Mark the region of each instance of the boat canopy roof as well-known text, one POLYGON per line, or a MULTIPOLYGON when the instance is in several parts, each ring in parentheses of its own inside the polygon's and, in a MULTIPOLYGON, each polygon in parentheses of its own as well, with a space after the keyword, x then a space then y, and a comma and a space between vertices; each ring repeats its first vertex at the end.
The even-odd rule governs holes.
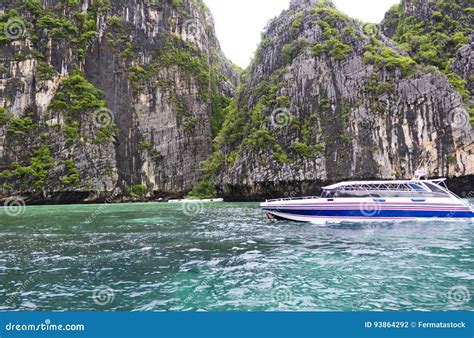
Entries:
POLYGON ((443 179, 429 180, 410 180, 388 181, 355 181, 343 182, 328 186, 323 188, 325 190, 368 190, 375 191, 373 190, 384 191, 430 191, 433 184, 438 185, 446 180, 444 177, 443 179))

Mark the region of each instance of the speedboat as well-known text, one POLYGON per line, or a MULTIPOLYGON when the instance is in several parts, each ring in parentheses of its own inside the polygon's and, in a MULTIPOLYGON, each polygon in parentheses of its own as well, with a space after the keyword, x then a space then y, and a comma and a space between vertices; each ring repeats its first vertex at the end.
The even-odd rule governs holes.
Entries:
POLYGON ((323 188, 322 196, 315 197, 288 198, 269 200, 261 204, 261 208, 266 212, 267 217, 292 221, 317 223, 334 221, 338 222, 345 221, 383 221, 428 220, 436 219, 449 220, 474 220, 474 208, 469 202, 463 200, 448 189, 446 185, 446 179, 426 180, 416 178, 412 180, 390 181, 376 181, 344 182, 329 186, 323 188))

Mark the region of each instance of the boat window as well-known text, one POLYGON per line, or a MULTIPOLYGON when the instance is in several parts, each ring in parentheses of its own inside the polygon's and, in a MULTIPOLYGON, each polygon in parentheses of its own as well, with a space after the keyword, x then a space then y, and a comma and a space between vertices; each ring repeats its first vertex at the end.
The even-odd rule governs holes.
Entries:
POLYGON ((436 184, 424 182, 422 184, 414 182, 405 182, 401 183, 373 183, 348 185, 334 189, 323 191, 321 198, 365 198, 369 197, 376 198, 386 198, 401 197, 405 198, 414 197, 442 197, 451 196, 446 191, 436 184))
POLYGON ((351 198, 355 198, 374 197, 372 196, 374 195, 367 191, 348 191, 342 190, 337 192, 335 197, 351 198))
POLYGON ((414 183, 410 183, 410 186, 413 190, 418 192, 422 192, 426 191, 421 185, 414 183))
POLYGON ((440 187, 435 184, 431 183, 429 183, 425 182, 425 184, 431 191, 437 195, 449 196, 449 194, 440 187))
POLYGON ((321 196, 323 198, 333 198, 335 195, 335 191, 333 190, 324 190, 321 196))

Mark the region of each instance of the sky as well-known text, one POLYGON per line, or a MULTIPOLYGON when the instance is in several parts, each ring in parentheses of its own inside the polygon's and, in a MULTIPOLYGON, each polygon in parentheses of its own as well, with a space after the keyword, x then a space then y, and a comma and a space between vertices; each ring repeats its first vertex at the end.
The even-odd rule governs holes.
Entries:
MULTIPOLYGON (((246 68, 250 62, 256 50, 261 38, 261 33, 268 22, 289 7, 290 0, 203 0, 210 9, 213 14, 215 21, 217 34, 223 50, 227 57, 233 62, 242 68, 246 68)), ((379 23, 383 18, 387 10, 393 5, 400 2, 400 0, 332 0, 337 8, 353 18, 357 18, 365 22, 379 23)))

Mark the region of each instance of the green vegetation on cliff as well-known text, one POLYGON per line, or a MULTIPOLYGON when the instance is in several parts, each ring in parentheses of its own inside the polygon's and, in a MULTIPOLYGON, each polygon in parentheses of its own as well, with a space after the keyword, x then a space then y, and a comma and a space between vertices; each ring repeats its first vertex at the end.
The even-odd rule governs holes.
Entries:
POLYGON ((68 143, 73 143, 77 141, 80 135, 81 120, 82 122, 85 116, 90 120, 94 121, 99 129, 96 132, 95 142, 100 143, 111 142, 117 135, 118 131, 116 126, 112 120, 113 116, 107 116, 112 113, 105 108, 106 104, 102 93, 88 81, 87 81, 82 73, 76 70, 70 77, 63 79, 61 87, 51 102, 49 108, 51 111, 64 114, 65 118, 65 124, 63 128, 68 143), (101 124, 101 117, 107 119, 101 124))
POLYGON ((76 118, 80 117, 81 114, 99 109, 105 107, 105 102, 102 98, 101 92, 85 79, 82 73, 75 71, 71 76, 64 79, 60 89, 52 100, 49 109, 64 112, 70 116, 76 118))
POLYGON ((61 177, 60 180, 63 185, 67 187, 76 187, 80 185, 81 179, 79 170, 76 167, 73 161, 71 160, 67 160, 63 162, 66 169, 66 176, 61 177))
POLYGON ((456 89, 470 106, 471 121, 474 126, 474 105, 473 101, 474 91, 473 77, 464 80, 452 70, 452 65, 460 48, 469 42, 469 36, 474 33, 474 9, 472 1, 466 0, 435 0, 418 2, 418 0, 403 0, 399 5, 395 5, 388 11, 382 24, 383 32, 397 43, 419 64, 434 66, 447 77, 456 89))
POLYGON ((215 198, 214 188, 213 184, 211 180, 207 178, 203 178, 195 185, 193 189, 186 197, 186 198, 195 199, 206 199, 215 198))
POLYGON ((317 18, 316 23, 323 31, 324 41, 313 46, 312 50, 314 55, 317 56, 326 53, 338 60, 345 60, 353 51, 351 45, 357 37, 354 29, 349 24, 354 21, 333 7, 332 3, 326 2, 317 2, 312 10, 313 15, 317 18), (345 27, 342 29, 339 27, 345 27))
POLYGON ((366 45, 366 51, 364 54, 363 60, 365 63, 372 64, 380 68, 385 68, 390 70, 401 69, 403 76, 407 76, 413 74, 415 70, 415 61, 409 57, 406 57, 401 55, 392 49, 388 47, 383 45, 380 41, 375 38, 372 38, 372 44, 366 45))
POLYGON ((414 0, 403 0, 401 4, 393 6, 386 15, 382 24, 385 28, 385 32, 419 63, 424 64, 429 64, 437 67, 444 72, 449 72, 451 62, 459 48, 468 43, 468 37, 473 31, 473 16, 474 8, 470 6, 472 2, 465 0, 434 0, 429 2, 429 12, 404 13, 403 7, 407 5, 418 6, 414 0))
POLYGON ((54 168, 55 164, 51 156, 50 148, 44 145, 33 151, 33 155, 30 160, 25 163, 12 162, 12 170, 4 170, 1 175, 4 178, 14 183, 20 184, 19 188, 26 191, 33 190, 38 190, 44 187, 47 178, 50 170, 54 168))

